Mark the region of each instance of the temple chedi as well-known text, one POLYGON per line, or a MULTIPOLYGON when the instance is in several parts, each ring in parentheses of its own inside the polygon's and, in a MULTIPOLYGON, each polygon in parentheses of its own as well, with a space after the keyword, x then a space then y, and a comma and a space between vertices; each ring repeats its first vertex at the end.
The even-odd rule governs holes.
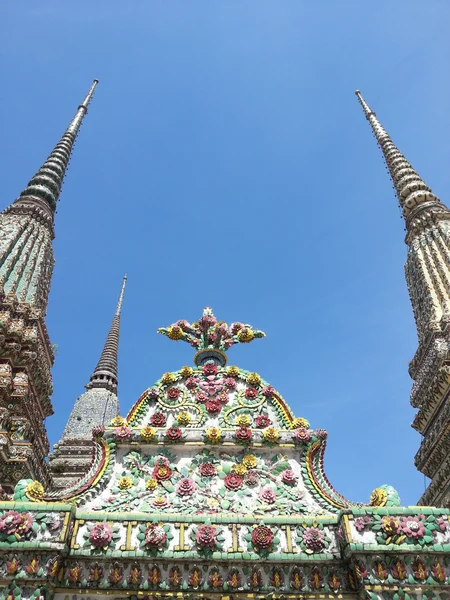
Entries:
POLYGON ((295 416, 281 394, 261 375, 228 363, 235 344, 249 344, 265 336, 262 331, 242 322, 220 322, 208 306, 194 323, 182 319, 158 330, 170 340, 188 343, 193 349, 192 363, 156 376, 125 416, 119 416, 117 358, 125 279, 104 349, 84 393, 77 398, 61 438, 51 454, 43 421, 53 412, 50 400, 53 353, 44 322, 53 266, 54 212, 72 148, 96 86, 96 80, 59 143, 16 201, 0 214, 0 392, 0 600, 152 600, 178 598, 184 600, 293 599, 448 600, 450 585, 450 552, 447 373, 450 263, 448 211, 399 152, 358 91, 358 97, 386 159, 406 220, 408 252, 406 275, 418 331, 419 348, 409 370, 414 380, 412 403, 419 410, 413 425, 424 437, 415 463, 432 481, 417 507, 402 507, 396 489, 384 484, 374 489, 366 505, 350 501, 338 493, 327 479, 323 464, 328 432, 311 426, 304 416, 295 416))

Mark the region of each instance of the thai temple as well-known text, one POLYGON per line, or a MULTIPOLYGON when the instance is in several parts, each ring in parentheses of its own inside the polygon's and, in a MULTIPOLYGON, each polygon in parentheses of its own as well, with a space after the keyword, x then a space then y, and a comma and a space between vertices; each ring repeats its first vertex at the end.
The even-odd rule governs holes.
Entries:
POLYGON ((417 327, 418 349, 408 369, 413 380, 411 403, 417 410, 413 427, 424 436, 414 463, 432 482, 414 507, 403 507, 393 486, 378 483, 365 505, 347 500, 329 483, 323 467, 328 432, 311 428, 307 420, 293 414, 286 399, 261 375, 228 363, 235 344, 247 344, 265 336, 263 332, 248 324, 220 322, 208 306, 190 321, 178 320, 158 330, 164 337, 192 345, 192 364, 154 376, 154 383, 138 398, 126 416, 119 415, 118 360, 121 309, 126 297, 124 277, 104 347, 91 377, 75 403, 60 440, 51 452, 44 422, 53 412, 51 399, 54 356, 45 321, 54 261, 52 244, 56 207, 75 140, 99 82, 95 81, 60 140, 21 194, 0 215, 0 600, 190 600, 293 599, 396 600, 444 600, 450 598, 450 400, 450 212, 399 151, 358 90, 357 97, 382 152, 404 216, 407 248, 406 279, 417 327))

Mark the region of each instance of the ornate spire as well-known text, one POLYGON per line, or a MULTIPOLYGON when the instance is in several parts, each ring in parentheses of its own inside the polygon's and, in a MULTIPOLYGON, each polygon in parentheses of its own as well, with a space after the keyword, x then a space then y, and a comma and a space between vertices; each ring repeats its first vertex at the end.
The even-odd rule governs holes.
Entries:
POLYGON ((104 388, 116 394, 118 382, 118 354, 120 330, 120 318, 127 276, 125 274, 116 310, 103 350, 96 368, 90 379, 86 387, 87 389, 96 388, 104 388))
MULTIPOLYGON (((373 132, 382 151, 390 174, 393 181, 403 214, 408 225, 409 221, 408 217, 415 207, 421 205, 429 207, 432 203, 435 205, 440 202, 439 198, 432 193, 430 189, 394 144, 389 136, 378 120, 375 113, 364 100, 359 90, 356 90, 356 95, 372 128, 373 132)), ((445 209, 442 204, 440 208, 445 209)))
POLYGON ((227 361, 225 353, 232 345, 239 343, 248 343, 257 338, 265 337, 265 333, 254 329, 249 325, 238 322, 232 323, 229 327, 224 321, 217 321, 210 307, 206 307, 200 320, 191 324, 184 320, 180 320, 166 328, 159 328, 158 333, 165 335, 173 340, 181 340, 187 342, 198 350, 193 361, 198 365, 208 362, 216 362, 224 366, 227 361))
POLYGON ((63 181, 75 140, 98 82, 98 80, 94 81, 84 100, 79 106, 75 115, 62 137, 42 166, 30 181, 14 204, 23 207, 27 206, 31 208, 37 204, 44 210, 48 205, 52 217, 56 208, 56 204, 60 194, 63 181))

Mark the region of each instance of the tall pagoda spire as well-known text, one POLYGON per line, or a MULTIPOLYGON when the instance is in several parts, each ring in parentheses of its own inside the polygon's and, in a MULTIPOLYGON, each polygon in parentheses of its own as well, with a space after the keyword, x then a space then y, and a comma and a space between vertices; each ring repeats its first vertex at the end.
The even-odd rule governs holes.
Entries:
POLYGON ((120 326, 120 319, 127 277, 125 274, 123 280, 118 302, 111 326, 101 355, 97 365, 86 388, 90 389, 95 387, 104 388, 116 394, 118 382, 118 357, 120 326))
POLYGON ((366 102, 362 96, 360 91, 357 89, 355 93, 371 126, 376 139, 382 151, 399 200, 400 206, 408 225, 411 220, 410 216, 416 207, 424 205, 429 206, 440 202, 439 198, 433 194, 431 190, 395 145, 386 131, 377 119, 376 114, 366 102))
POLYGON ((419 501, 423 505, 450 506, 450 439, 448 433, 450 406, 449 394, 450 380, 450 211, 429 188, 394 144, 359 91, 355 92, 384 156, 390 174, 406 221, 408 253, 405 268, 406 279, 417 328, 419 342, 417 351, 409 366, 409 372, 414 382, 411 393, 411 403, 418 411, 411 426, 424 436, 415 458, 415 466, 430 479, 431 483, 419 501))
POLYGON ((38 204, 44 209, 48 206, 53 215, 56 209, 56 204, 59 198, 64 178, 76 137, 87 112, 88 106, 94 94, 98 81, 95 79, 82 103, 78 107, 76 113, 60 140, 52 151, 47 159, 30 181, 25 189, 21 192, 20 197, 16 200, 16 204, 23 206, 33 203, 38 204))

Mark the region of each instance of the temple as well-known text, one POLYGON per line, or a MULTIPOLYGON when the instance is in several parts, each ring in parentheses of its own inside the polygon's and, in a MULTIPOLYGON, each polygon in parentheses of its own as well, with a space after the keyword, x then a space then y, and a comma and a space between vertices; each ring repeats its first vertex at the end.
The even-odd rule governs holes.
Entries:
POLYGON ((365 505, 346 499, 330 484, 323 467, 328 432, 311 426, 306 417, 294 415, 286 399, 262 375, 228 363, 235 344, 250 345, 266 335, 248 323, 219 321, 208 306, 196 321, 179 320, 158 330, 170 340, 192 345, 192 364, 157 375, 124 417, 119 415, 118 382, 119 333, 126 278, 100 359, 83 393, 76 400, 61 438, 51 454, 43 420, 53 412, 50 400, 53 353, 44 322, 53 266, 54 212, 72 148, 96 85, 96 80, 62 138, 20 197, 1 213, 0 264, 0 484, 0 600, 180 599, 231 600, 246 599, 447 600, 450 583, 450 533, 447 394, 450 252, 447 210, 402 156, 358 91, 358 97, 384 155, 405 217, 409 250, 405 273, 418 329, 419 348, 409 370, 414 381, 412 403, 419 410, 413 426, 424 435, 415 463, 432 481, 417 507, 402 507, 396 489, 384 483, 375 487, 365 505))

